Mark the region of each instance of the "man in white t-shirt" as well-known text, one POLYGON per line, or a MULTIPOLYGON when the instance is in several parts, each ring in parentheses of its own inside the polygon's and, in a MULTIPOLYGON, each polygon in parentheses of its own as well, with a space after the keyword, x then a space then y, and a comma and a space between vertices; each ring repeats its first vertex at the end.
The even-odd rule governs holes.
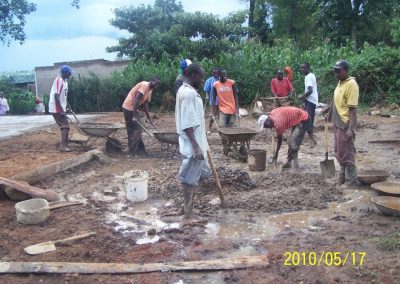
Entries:
POLYGON ((176 103, 176 113, 175 111, 177 132, 179 135, 179 143, 180 151, 183 160, 179 171, 178 178, 182 185, 184 201, 183 211, 185 221, 198 221, 199 219, 193 212, 193 200, 196 193, 199 188, 199 180, 209 178, 211 173, 207 158, 207 152, 209 148, 206 136, 206 131, 204 115, 203 102, 198 92, 200 86, 203 81, 205 72, 198 64, 191 64, 187 69, 187 79, 179 89, 177 94, 176 103))
POLYGON ((51 113, 56 122, 59 126, 61 131, 61 142, 59 150, 63 152, 68 152, 72 150, 68 146, 68 141, 69 125, 66 113, 67 111, 67 102, 68 84, 67 80, 71 75, 73 71, 71 67, 67 65, 60 66, 60 75, 55 78, 49 95, 49 113, 51 113))
POLYGON ((304 81, 305 87, 304 95, 299 98, 304 101, 304 108, 308 113, 311 120, 311 127, 307 132, 309 136, 311 143, 311 147, 314 147, 316 143, 313 133, 313 129, 315 114, 315 110, 318 103, 318 92, 317 83, 315 75, 311 72, 309 63, 305 61, 300 67, 301 71, 305 77, 304 81))

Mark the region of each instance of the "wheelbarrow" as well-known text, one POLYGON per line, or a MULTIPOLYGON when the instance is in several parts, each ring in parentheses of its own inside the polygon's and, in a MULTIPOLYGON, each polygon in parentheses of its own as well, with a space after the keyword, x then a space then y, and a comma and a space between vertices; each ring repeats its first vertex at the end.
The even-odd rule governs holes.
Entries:
POLYGON ((171 151, 175 146, 175 149, 173 150, 171 158, 175 156, 177 149, 179 145, 179 135, 178 133, 168 132, 154 132, 153 134, 156 139, 161 142, 161 151, 171 151))
POLYGON ((234 152, 234 157, 243 162, 246 162, 248 158, 248 153, 250 149, 250 143, 253 137, 259 133, 254 129, 242 127, 238 128, 218 128, 218 132, 221 138, 223 147, 223 153, 226 157, 230 152, 234 152))
MULTIPOLYGON (((106 140, 106 150, 110 148, 121 150, 123 149, 122 143, 118 140, 109 136, 114 133, 121 128, 121 124, 117 123, 110 124, 108 123, 96 123, 90 122, 84 123, 80 123, 75 113, 74 113, 70 107, 69 110, 75 118, 76 122, 75 124, 70 118, 71 123, 75 125, 80 133, 86 135, 90 137, 105 138, 106 140)), ((93 143, 93 142, 88 145, 89 148, 93 143)))

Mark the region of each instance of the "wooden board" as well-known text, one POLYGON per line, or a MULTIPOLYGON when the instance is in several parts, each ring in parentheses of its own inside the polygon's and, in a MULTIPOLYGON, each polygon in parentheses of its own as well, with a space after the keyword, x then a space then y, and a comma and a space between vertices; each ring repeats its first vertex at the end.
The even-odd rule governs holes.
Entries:
POLYGON ((178 271, 200 271, 225 270, 249 268, 265 267, 269 265, 268 258, 265 254, 260 256, 248 256, 232 258, 226 258, 210 260, 181 262, 161 263, 146 263, 142 264, 138 263, 83 263, 61 262, 0 262, 0 274, 11 273, 53 273, 57 274, 68 273, 91 274, 127 274, 155 272, 178 271))

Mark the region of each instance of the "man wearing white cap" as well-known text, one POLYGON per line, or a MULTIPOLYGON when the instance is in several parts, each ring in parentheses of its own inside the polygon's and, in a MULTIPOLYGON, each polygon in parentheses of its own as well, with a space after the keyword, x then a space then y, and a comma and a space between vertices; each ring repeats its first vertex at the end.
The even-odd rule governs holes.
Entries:
POLYGON ((71 75, 73 71, 71 67, 67 65, 60 66, 60 71, 61 75, 57 76, 54 80, 49 96, 49 113, 51 113, 56 122, 59 126, 61 131, 61 142, 59 150, 63 152, 68 152, 72 150, 68 146, 68 141, 69 125, 68 120, 66 115, 67 107, 67 102, 68 84, 67 80, 71 75))
POLYGON ((277 143, 276 152, 274 153, 273 162, 276 163, 278 158, 278 154, 282 143, 283 134, 287 129, 292 128, 292 130, 289 141, 289 145, 287 161, 282 167, 285 168, 291 168, 293 163, 293 168, 298 169, 298 152, 304 138, 306 131, 311 127, 311 121, 307 112, 301 109, 294 107, 280 107, 273 110, 267 115, 261 115, 258 120, 258 124, 260 128, 260 132, 264 128, 274 128, 276 131, 278 139, 277 143))

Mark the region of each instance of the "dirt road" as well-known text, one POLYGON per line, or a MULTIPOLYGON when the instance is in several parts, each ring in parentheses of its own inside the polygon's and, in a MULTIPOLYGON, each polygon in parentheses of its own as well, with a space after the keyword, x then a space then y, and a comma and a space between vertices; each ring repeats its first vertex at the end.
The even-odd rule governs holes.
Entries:
MULTIPOLYGON (((271 266, 261 269, 249 269, 229 271, 196 273, 175 273, 169 272, 132 275, 0 275, 0 283, 180 283, 294 283, 395 283, 400 281, 400 242, 395 234, 400 234, 400 218, 382 216, 369 200, 374 193, 367 187, 344 190, 335 187, 334 180, 323 180, 319 175, 319 163, 324 157, 322 122, 317 122, 317 147, 309 148, 307 138, 299 153, 300 172, 286 171, 269 166, 265 172, 249 172, 247 164, 222 155, 221 142, 218 133, 212 133, 210 140, 211 151, 218 169, 227 204, 222 210, 218 204, 218 196, 213 180, 208 180, 195 200, 195 209, 197 213, 208 218, 209 222, 200 226, 182 227, 177 213, 183 203, 178 183, 172 174, 177 173, 180 162, 178 157, 171 159, 161 152, 159 143, 144 135, 146 146, 153 157, 149 159, 133 159, 126 155, 112 155, 107 163, 95 161, 42 180, 37 186, 57 191, 63 200, 84 202, 83 206, 68 207, 52 211, 49 219, 41 225, 28 226, 16 223, 14 201, 0 199, 0 241, 1 261, 47 261, 144 263, 211 259, 235 256, 268 254, 271 266), (143 203, 132 203, 126 200, 121 175, 132 168, 149 172, 149 200, 143 203), (25 255, 23 248, 34 243, 61 238, 88 231, 97 231, 96 237, 58 246, 55 252, 34 256, 25 255), (349 252, 351 261, 335 266, 329 258, 331 252, 340 252, 341 262, 349 252), (323 261, 313 264, 313 253, 323 261), (301 259, 297 263, 297 252, 301 259), (397 244, 397 250, 390 247, 397 244)), ((0 141, 0 176, 9 177, 21 172, 80 154, 88 148, 73 143, 76 152, 66 154, 57 152, 58 128, 0 141)), ((356 146, 358 151, 357 160, 360 169, 387 169, 391 180, 400 180, 400 144, 367 143, 370 139, 400 137, 400 119, 363 116, 359 118, 356 146)), ((258 135, 252 142, 251 148, 267 149, 269 158, 272 151, 270 132, 266 131, 258 135)), ((156 121, 157 128, 166 131, 175 129, 173 115, 164 115, 156 121)), ((113 113, 99 119, 99 122, 123 122, 122 113, 113 113)), ((94 139, 91 148, 104 148, 105 139, 94 139)), ((114 136, 127 145, 126 132, 122 129, 114 136)), ((285 162, 287 146, 284 142, 279 159, 280 165, 285 162)), ((254 120, 247 118, 241 120, 241 126, 254 126, 254 120)))

